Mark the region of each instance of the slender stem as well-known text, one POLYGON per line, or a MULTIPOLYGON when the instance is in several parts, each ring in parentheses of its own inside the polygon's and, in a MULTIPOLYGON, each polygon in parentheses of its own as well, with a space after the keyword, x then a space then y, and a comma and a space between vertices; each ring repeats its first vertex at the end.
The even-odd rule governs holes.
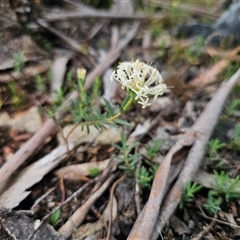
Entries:
POLYGON ((128 153, 127 148, 124 152, 124 158, 125 164, 130 171, 129 161, 128 157, 129 151, 128 153))
POLYGON ((134 100, 134 98, 135 97, 131 96, 128 101, 123 107, 123 111, 125 111, 130 107, 134 100))
POLYGON ((109 121, 112 121, 119 117, 121 114, 121 112, 120 112, 115 115, 105 120, 109 121))
MULTIPOLYGON (((128 98, 129 98, 125 105, 124 105, 122 109, 123 109, 123 112, 127 110, 131 105, 134 100, 134 97, 130 96, 131 97, 127 96, 127 98, 125 100, 128 98)), ((119 117, 120 115, 121 117, 122 112, 120 112, 115 115, 107 119, 107 121, 112 121, 119 117)))

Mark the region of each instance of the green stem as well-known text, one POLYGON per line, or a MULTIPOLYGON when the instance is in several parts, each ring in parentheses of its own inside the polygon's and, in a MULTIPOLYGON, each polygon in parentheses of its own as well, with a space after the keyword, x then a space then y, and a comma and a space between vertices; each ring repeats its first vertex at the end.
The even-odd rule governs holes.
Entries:
POLYGON ((128 153, 126 150, 124 153, 124 160, 125 164, 130 171, 129 161, 128 157, 128 153))
MULTIPOLYGON (((130 96, 127 96, 123 103, 124 104, 122 108, 123 112, 127 110, 131 105, 134 100, 134 97, 133 97, 129 95, 130 96)), ((115 115, 107 119, 107 121, 112 121, 119 117, 120 115, 121 117, 122 112, 120 112, 115 115)))

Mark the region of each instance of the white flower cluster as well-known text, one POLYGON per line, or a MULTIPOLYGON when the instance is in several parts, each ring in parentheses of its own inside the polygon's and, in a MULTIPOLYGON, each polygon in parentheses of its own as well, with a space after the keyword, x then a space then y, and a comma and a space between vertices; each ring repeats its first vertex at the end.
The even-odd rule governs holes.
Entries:
POLYGON ((116 71, 113 72, 110 77, 111 81, 114 79, 122 84, 122 89, 128 88, 136 94, 135 100, 138 100, 138 103, 142 105, 142 109, 152 104, 149 101, 149 97, 153 97, 155 102, 158 96, 162 95, 166 92, 168 92, 168 88, 164 83, 161 75, 156 68, 155 68, 137 60, 134 62, 124 62, 119 65, 116 71))

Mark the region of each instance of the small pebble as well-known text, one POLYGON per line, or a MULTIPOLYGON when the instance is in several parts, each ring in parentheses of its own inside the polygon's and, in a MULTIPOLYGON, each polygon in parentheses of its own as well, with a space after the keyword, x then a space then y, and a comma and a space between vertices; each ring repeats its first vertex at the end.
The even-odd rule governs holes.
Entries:
POLYGON ((188 226, 190 229, 194 229, 195 227, 195 222, 194 221, 190 219, 188 222, 188 226))

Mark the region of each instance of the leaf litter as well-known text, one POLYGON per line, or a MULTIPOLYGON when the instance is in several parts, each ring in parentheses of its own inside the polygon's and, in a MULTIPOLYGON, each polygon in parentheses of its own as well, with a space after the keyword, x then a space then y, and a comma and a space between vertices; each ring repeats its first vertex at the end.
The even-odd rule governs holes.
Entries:
MULTIPOLYGON (((215 42, 208 37, 203 48, 199 44, 201 39, 177 39, 172 30, 176 26, 188 22, 190 18, 201 20, 206 16, 215 19, 221 16, 221 11, 217 15, 206 9, 198 9, 197 4, 190 7, 181 3, 174 5, 153 2, 143 3, 143 12, 129 1, 113 3, 112 8, 106 9, 99 9, 72 1, 63 1, 73 8, 67 12, 64 6, 45 5, 40 1, 33 10, 33 19, 40 8, 42 15, 37 19, 38 25, 36 30, 40 33, 41 37, 34 38, 34 31, 28 42, 37 41, 44 50, 35 49, 40 58, 31 58, 29 48, 20 47, 25 31, 20 31, 23 36, 18 39, 10 39, 18 42, 17 47, 9 50, 17 52, 22 51, 28 58, 18 58, 18 69, 14 69, 13 58, 7 58, 6 51, 1 59, 2 66, 7 66, 0 70, 1 96, 1 128, 8 129, 0 136, 1 152, 0 187, 1 187, 0 206, 14 215, 24 210, 34 219, 40 219, 40 223, 32 233, 33 237, 42 234, 40 230, 55 212, 60 210, 61 214, 56 221, 55 228, 64 238, 77 239, 155 239, 161 236, 165 239, 198 239, 202 237, 210 239, 236 238, 239 234, 239 204, 235 197, 221 203, 220 210, 212 215, 204 207, 209 200, 209 193, 217 190, 216 181, 216 170, 228 174, 231 178, 227 184, 236 183, 230 194, 239 194, 239 154, 240 150, 237 113, 240 107, 237 103, 230 111, 224 109, 228 98, 239 98, 239 48, 234 45, 231 50, 222 48, 216 49, 208 45, 215 42), (130 126, 104 126, 104 130, 89 126, 89 134, 82 125, 75 124, 68 110, 80 96, 76 88, 76 71, 83 68, 87 70, 85 92, 93 89, 91 94, 97 96, 95 104, 97 111, 104 111, 104 98, 109 101, 109 107, 113 108, 121 104, 127 94, 114 82, 110 82, 110 74, 116 67, 118 62, 132 61, 137 58, 157 68, 162 74, 170 91, 157 99, 151 106, 143 109, 135 103, 121 116, 122 120, 129 122, 130 126), (209 154, 209 141, 219 121, 234 121, 232 133, 227 133, 223 147, 214 152, 214 157, 209 154), (183 209, 177 208, 187 183, 196 181, 204 187, 191 202, 185 203, 183 209), (59 100, 52 118, 49 110, 55 103, 58 96, 59 100), (98 90, 95 84, 99 76, 103 84, 98 90), (38 86, 34 86, 34 78, 39 74, 38 86), (133 169, 128 165, 128 157, 133 160, 133 169), (161 139, 162 144, 154 145, 161 139), (48 56, 48 64, 43 61, 48 56), (46 72, 51 68, 53 72, 46 72), (85 19, 91 18, 92 22, 85 19), (75 20, 80 18, 81 22, 75 20)), ((14 12, 19 12, 19 5, 9 5, 7 0, 3 4, 0 9, 8 8, 7 17, 12 17, 17 28, 21 29, 18 22, 27 25, 31 31, 33 25, 18 14, 16 19, 14 12)), ((1 212, 1 225, 9 218, 5 210, 1 212)), ((11 236, 16 233, 4 225, 11 236)), ((218 198, 224 199, 223 192, 219 192, 218 198)), ((201 29, 209 30, 207 25, 201 29)), ((19 215, 21 219, 25 219, 24 215, 19 215)), ((211 8, 216 8, 213 1, 211 8)), ((11 34, 11 29, 4 25, 11 34)), ((12 228, 18 228, 17 224, 12 228)))

